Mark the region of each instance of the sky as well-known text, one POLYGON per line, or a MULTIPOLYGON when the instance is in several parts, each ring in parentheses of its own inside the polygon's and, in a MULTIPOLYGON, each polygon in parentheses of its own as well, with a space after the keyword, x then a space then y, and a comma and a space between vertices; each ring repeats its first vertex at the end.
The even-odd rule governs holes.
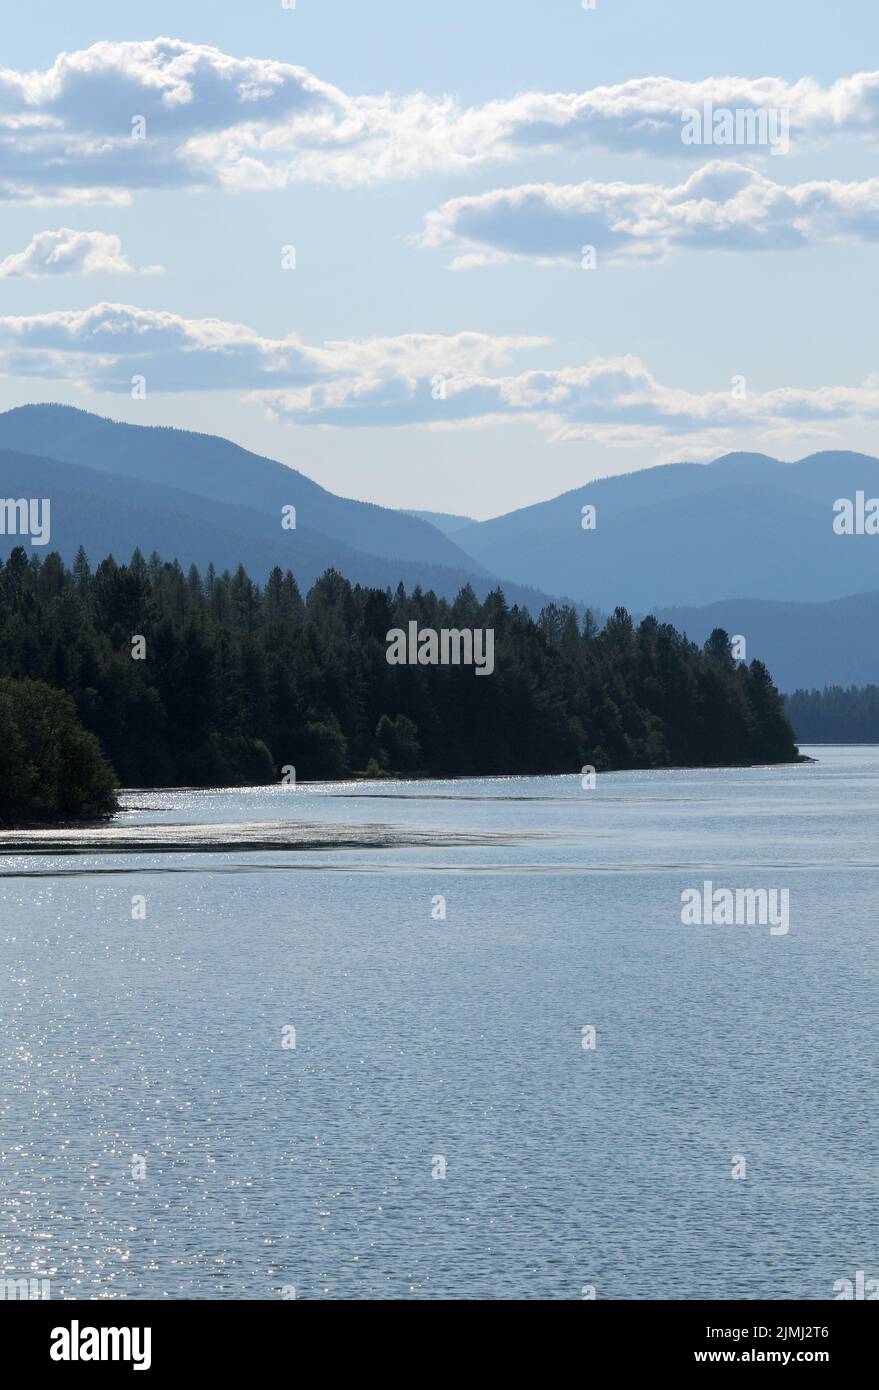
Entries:
POLYGON ((481 0, 430 5, 394 0, 257 0, 243 7, 199 0, 126 7, 104 0, 32 0, 5 26, 0 96, 0 410, 31 401, 59 400, 123 420, 209 431, 292 465, 335 492, 392 506, 495 516, 610 474, 745 449, 791 460, 830 447, 876 452, 879 386, 873 289, 879 230, 879 70, 879 7, 865 0, 741 0, 732 8, 691 0, 481 0), (749 111, 765 122, 722 143, 725 115, 749 111))

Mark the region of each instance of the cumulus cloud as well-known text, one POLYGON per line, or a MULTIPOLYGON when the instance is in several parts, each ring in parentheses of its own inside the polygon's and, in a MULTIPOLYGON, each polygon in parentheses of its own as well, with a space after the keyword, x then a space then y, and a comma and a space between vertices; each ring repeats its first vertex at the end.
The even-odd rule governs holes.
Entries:
POLYGON ((145 41, 99 42, 84 50, 60 54, 50 69, 23 74, 7 69, 0 70, 0 118, 39 130, 65 125, 96 136, 111 136, 128 127, 134 114, 142 114, 158 134, 184 135, 266 117, 276 120, 294 112, 306 112, 342 96, 300 67, 268 59, 235 58, 213 47, 166 38, 145 41))
POLYGON ((442 372, 480 372, 505 365, 515 352, 545 345, 547 339, 536 337, 505 337, 465 331, 454 335, 409 334, 391 338, 329 341, 316 347, 305 343, 294 333, 278 339, 261 336, 248 326, 217 319, 187 319, 175 313, 104 302, 85 309, 0 317, 0 370, 10 375, 55 377, 110 391, 129 390, 133 374, 145 377, 151 391, 223 390, 254 391, 338 390, 343 382, 352 391, 399 394, 403 384, 431 378, 442 372))
POLYGON ((333 112, 342 120, 348 103, 344 95, 300 67, 271 60, 231 57, 212 47, 160 37, 151 41, 102 42, 72 54, 62 53, 49 69, 27 73, 0 69, 0 199, 102 201, 106 190, 135 190, 145 187, 198 187, 222 182, 220 169, 202 167, 200 150, 188 146, 191 139, 240 128, 266 129, 300 118, 304 132, 319 111, 333 112))
POLYGON ((397 377, 392 395, 387 379, 381 399, 374 399, 362 377, 302 386, 293 392, 281 389, 259 393, 274 414, 300 424, 316 423, 343 426, 382 424, 415 424, 461 426, 516 419, 529 420, 548 432, 554 442, 593 439, 625 448, 636 439, 653 441, 745 428, 763 430, 784 426, 828 425, 851 419, 872 419, 879 416, 879 375, 860 385, 813 388, 783 387, 760 393, 746 393, 736 381, 723 390, 697 393, 661 383, 638 357, 597 358, 585 365, 546 370, 533 369, 511 375, 491 375, 467 369, 449 372, 438 397, 434 379, 397 377))
POLYGON ((155 265, 136 270, 122 250, 121 240, 118 236, 95 231, 77 231, 67 228, 37 232, 23 251, 9 255, 0 262, 0 277, 81 276, 96 274, 123 275, 160 273, 164 267, 155 265))
POLYGON ((563 153, 591 149, 705 158, 706 145, 719 154, 742 155, 742 141, 763 155, 788 148, 788 134, 795 146, 841 134, 852 137, 875 136, 879 123, 879 71, 843 79, 825 88, 810 78, 792 84, 778 78, 714 77, 692 82, 653 76, 576 93, 529 93, 465 108, 452 98, 415 94, 373 96, 349 95, 325 88, 323 105, 284 119, 242 121, 230 146, 218 132, 193 137, 188 150, 199 152, 224 183, 245 185, 252 180, 284 183, 298 178, 353 183, 412 176, 431 171, 460 171, 492 161, 514 161, 541 151, 563 153), (725 114, 759 113, 756 122, 724 131, 721 118, 725 114), (691 141, 696 112, 700 123, 697 144, 691 141))
MULTIPOLYGON (((697 81, 647 77, 576 93, 530 92, 468 108, 451 97, 421 93, 349 94, 295 65, 268 59, 231 56, 214 47, 165 38, 144 41, 106 42, 57 58, 49 69, 25 73, 0 68, 0 199, 78 201, 117 199, 141 188, 217 186, 232 189, 283 187, 295 180, 357 184, 440 171, 457 172, 490 162, 512 162, 540 151, 569 152, 587 148, 705 158, 705 145, 683 143, 685 120, 693 111, 783 113, 795 147, 831 137, 874 137, 879 127, 879 72, 860 73, 825 86, 812 79, 712 77, 697 81)), ((742 156, 740 144, 718 145, 720 133, 711 122, 712 154, 742 156)))
POLYGON ((684 248, 740 251, 797 249, 830 240, 879 241, 879 178, 860 182, 812 181, 784 187, 757 170, 739 164, 711 161, 679 185, 585 182, 577 185, 529 184, 453 199, 427 215, 419 243, 426 248, 449 248, 455 253, 451 264, 457 269, 512 260, 530 260, 540 264, 580 264, 585 246, 595 248, 597 258, 612 262, 656 261, 684 248))
POLYGON ((0 317, 0 370, 8 375, 63 380, 106 392, 129 391, 134 377, 144 377, 148 392, 233 390, 277 417, 298 425, 349 427, 418 425, 436 428, 475 428, 503 422, 528 421, 546 432, 551 441, 598 440, 614 448, 646 443, 661 450, 690 441, 690 449, 720 445, 744 430, 763 437, 825 432, 847 421, 873 421, 879 418, 879 374, 859 384, 807 388, 780 386, 764 392, 747 392, 738 380, 710 392, 694 392, 661 382, 637 356, 597 358, 583 365, 508 371, 514 357, 548 347, 547 338, 495 336, 473 332, 444 335, 420 334, 308 344, 295 335, 269 339, 246 326, 217 319, 187 319, 170 312, 105 303, 83 310, 0 317))

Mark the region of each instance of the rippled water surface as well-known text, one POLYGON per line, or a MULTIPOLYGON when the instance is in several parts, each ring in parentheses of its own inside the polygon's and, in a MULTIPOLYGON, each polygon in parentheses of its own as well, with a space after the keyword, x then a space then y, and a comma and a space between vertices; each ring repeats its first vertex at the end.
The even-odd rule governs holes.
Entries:
POLYGON ((835 1279, 879 1273, 876 1052, 879 1011, 876 886, 879 857, 879 748, 814 748, 818 764, 770 769, 613 774, 584 791, 578 777, 125 794, 125 809, 107 829, 0 834, 0 1274, 51 1276, 52 1297, 343 1298, 579 1298, 588 1284, 603 1298, 830 1298, 835 1279), (681 892, 707 879, 716 886, 790 889, 790 931, 772 936, 767 926, 682 926, 681 892), (595 1050, 582 1047, 587 1026, 596 1028, 595 1050), (748 1176, 731 1177, 739 1155, 748 1176))

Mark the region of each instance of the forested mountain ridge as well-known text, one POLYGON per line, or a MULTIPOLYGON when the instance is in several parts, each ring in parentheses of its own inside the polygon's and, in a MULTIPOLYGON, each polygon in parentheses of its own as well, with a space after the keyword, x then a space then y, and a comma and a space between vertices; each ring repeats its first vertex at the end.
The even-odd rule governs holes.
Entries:
POLYGON ((798 689, 786 697, 787 712, 799 738, 806 742, 829 743, 879 743, 879 685, 870 684, 860 687, 829 686, 822 689, 798 689))
POLYGON ((622 603, 634 611, 701 606, 723 600, 774 600, 782 602, 823 602, 875 589, 879 536, 834 532, 834 501, 879 495, 879 460, 857 452, 819 452, 792 464, 756 454, 732 453, 706 464, 678 463, 597 479, 562 495, 455 531, 455 542, 493 572, 602 609, 622 603), (586 529, 581 525, 583 506, 595 507, 594 527, 586 529))
POLYGON ((74 407, 52 404, 32 404, 0 413, 0 449, 38 456, 175 489, 266 514, 271 524, 279 526, 282 507, 296 506, 300 524, 352 548, 392 560, 410 560, 478 573, 488 573, 432 524, 405 512, 338 496, 294 468, 256 454, 224 438, 175 428, 129 424, 111 420, 74 407))
MULTIPOLYGON (((715 627, 747 637, 749 654, 768 663, 781 689, 879 681, 879 656, 857 639, 858 626, 875 618, 877 537, 834 533, 831 500, 861 491, 879 495, 879 461, 858 453, 817 454, 791 465, 761 455, 730 454, 708 465, 682 463, 601 479, 548 501, 481 523, 453 513, 400 511, 338 497, 296 470, 217 437, 180 430, 118 423, 71 407, 33 404, 0 414, 0 497, 52 499, 51 546, 71 565, 81 544, 92 555, 152 553, 206 570, 243 567, 262 584, 275 566, 292 571, 303 594, 330 568, 365 586, 431 590, 450 601, 468 583, 482 601, 498 586, 509 602, 535 613, 554 600, 607 612, 620 603, 635 613, 653 612, 701 644, 715 627), (596 530, 581 529, 581 504, 597 506, 596 530), (293 530, 280 524, 284 506, 297 509, 293 530)), ((0 530, 0 558, 23 541, 0 530)))
POLYGON ((71 694, 84 727, 96 735, 124 785, 176 785, 271 781, 288 765, 302 778, 341 777, 358 770, 454 775, 573 773, 590 764, 598 770, 679 765, 732 765, 792 761, 799 755, 780 698, 763 664, 735 665, 725 633, 717 631, 701 649, 649 616, 638 625, 618 608, 600 632, 588 615, 582 625, 573 609, 550 605, 536 619, 508 604, 499 590, 480 602, 466 586, 451 604, 433 594, 362 588, 330 570, 303 597, 292 575, 276 568, 261 587, 241 568, 233 575, 199 571, 135 554, 126 566, 108 557, 92 570, 83 552, 71 570, 54 553, 41 560, 18 547, 0 569, 0 675, 36 678, 71 694), (490 628, 495 634, 494 674, 482 680, 464 666, 390 666, 386 635, 414 620, 422 628, 490 628), (134 658, 137 637, 143 640, 143 659, 134 658))
POLYGON ((453 513, 419 510, 409 510, 408 514, 428 522, 447 535, 451 536, 467 527, 475 524, 471 517, 453 513))
MULTIPOLYGON (((111 544, 124 556, 136 549, 178 558, 182 564, 234 569, 242 562, 252 576, 264 582, 275 565, 292 569, 303 592, 328 568, 339 569, 355 581, 375 588, 398 583, 432 589, 451 599, 467 583, 483 598, 501 581, 511 600, 537 611, 551 595, 494 575, 462 550, 442 528, 413 513, 335 495, 295 468, 253 453, 221 437, 172 428, 128 424, 59 404, 31 404, 0 413, 0 497, 50 497, 52 504, 52 546, 71 564, 80 545, 101 556, 111 544), (293 508, 293 526, 281 525, 286 510, 293 508)), ((0 531, 0 556, 7 555, 18 540, 0 531)))
MULTIPOLYGON (((0 449, 0 496, 47 498, 51 501, 51 545, 69 565, 82 544, 89 553, 103 554, 109 542, 124 556, 138 548, 176 557, 185 568, 194 563, 204 569, 211 563, 234 570, 241 563, 253 577, 263 583, 275 565, 292 569, 302 590, 309 588, 328 568, 340 569, 354 581, 378 588, 401 581, 411 588, 420 585, 452 597, 468 581, 483 598, 498 582, 477 566, 452 568, 420 559, 391 559, 366 552, 370 532, 365 527, 359 549, 308 525, 309 509, 298 509, 293 530, 283 528, 281 507, 270 513, 259 509, 253 498, 235 504, 185 490, 183 473, 174 486, 37 455, 0 449)), ((511 600, 537 611, 550 596, 513 584, 508 586, 511 600)), ((20 536, 0 534, 0 557, 22 542, 20 536)))
POLYGON ((745 637, 749 656, 764 660, 770 667, 781 691, 855 685, 862 686, 879 682, 879 647, 862 639, 879 624, 879 593, 875 590, 821 603, 784 603, 770 600, 748 599, 727 600, 703 607, 654 610, 658 619, 672 624, 700 644, 716 626, 745 637))

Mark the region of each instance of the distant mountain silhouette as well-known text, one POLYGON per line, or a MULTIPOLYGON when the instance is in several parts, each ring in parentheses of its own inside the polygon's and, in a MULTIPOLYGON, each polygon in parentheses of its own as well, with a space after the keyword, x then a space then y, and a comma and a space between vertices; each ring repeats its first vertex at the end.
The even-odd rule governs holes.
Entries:
POLYGON ((435 527, 406 513, 336 496, 291 467, 252 453, 223 438, 171 428, 142 426, 116 422, 72 407, 56 405, 28 405, 0 414, 0 447, 82 465, 92 469, 164 485, 270 514, 280 527, 281 507, 295 505, 301 524, 356 549, 388 558, 409 559, 479 572, 479 567, 435 527))
POLYGON ((455 542, 492 571, 605 610, 619 603, 637 612, 675 605, 700 605, 734 597, 819 602, 871 590, 879 585, 879 536, 837 536, 833 530, 833 501, 863 491, 869 496, 879 496, 879 459, 856 453, 825 451, 788 465, 761 454, 729 454, 708 465, 681 463, 603 479, 549 500, 455 532, 455 542), (596 530, 581 529, 581 509, 586 503, 597 507, 596 530))
POLYGON ((698 608, 675 607, 657 610, 656 617, 671 624, 701 645, 716 627, 746 638, 746 659, 757 659, 769 665, 778 688, 785 692, 834 684, 853 685, 879 684, 879 645, 871 639, 871 634, 879 631, 879 592, 874 591, 818 604, 752 600, 729 600, 698 608))
MULTIPOLYGON (((353 582, 377 587, 420 586, 451 598, 468 581, 482 599, 499 581, 430 523, 397 511, 335 496, 295 470, 253 454, 221 438, 177 430, 117 423, 68 406, 43 405, 20 407, 0 415, 0 497, 47 496, 52 502, 50 543, 41 553, 57 550, 69 563, 81 543, 96 562, 111 551, 121 564, 136 547, 179 559, 184 566, 213 564, 218 571, 243 564, 254 578, 265 579, 274 565, 292 569, 304 590, 329 567, 338 569, 353 582), (296 507, 296 529, 282 529, 282 507, 296 507)), ((509 601, 538 612, 550 597, 508 580, 502 585, 509 601)), ((21 541, 16 536, 0 536, 0 557, 21 541)))
POLYGON ((440 512, 414 510, 407 512, 408 515, 419 518, 428 522, 436 527, 446 535, 451 536, 466 527, 474 524, 473 518, 456 514, 440 512))

